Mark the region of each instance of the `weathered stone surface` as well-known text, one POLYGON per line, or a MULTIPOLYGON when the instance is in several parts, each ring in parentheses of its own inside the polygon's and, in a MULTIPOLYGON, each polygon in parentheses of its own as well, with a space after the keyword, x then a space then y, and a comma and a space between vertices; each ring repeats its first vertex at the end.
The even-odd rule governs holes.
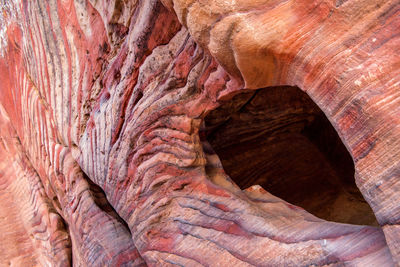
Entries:
POLYGON ((1 182, 0 187, 0 252, 1 264, 7 266, 49 266, 56 261, 60 265, 66 265, 70 264, 71 244, 68 233, 62 220, 49 200, 46 194, 42 184, 37 174, 24 153, 18 138, 4 110, 0 107, 0 119, 1 147, 0 154, 1 158, 0 167, 1 182))
POLYGON ((205 119, 205 127, 204 132, 213 148, 220 158, 226 172, 240 188, 244 189, 256 184, 268 189, 268 192, 278 196, 288 202, 304 208, 312 214, 324 219, 343 223, 377 225, 375 216, 357 188, 354 179, 354 165, 351 157, 334 129, 323 113, 305 93, 296 87, 268 87, 257 91, 253 90, 237 95, 232 99, 211 112, 205 119))
MULTIPOLYGON (((0 229, 11 245, 5 245, 4 260, 22 265, 131 266, 137 265, 224 266, 305 266, 309 265, 392 266, 400 262, 400 200, 399 163, 400 159, 399 112, 400 57, 397 51, 400 43, 400 2, 391 0, 383 1, 351 0, 345 1, 201 1, 165 0, 124 1, 14 0, 2 3, 2 29, 0 102, 2 107, 0 135, 3 139, 1 169, 0 208, 11 215, 5 217, 0 229), (304 90, 326 115, 335 128, 354 161, 357 185, 376 216, 379 227, 351 225, 325 221, 272 195, 256 184, 242 191, 226 174, 220 160, 206 139, 207 129, 204 119, 211 112, 244 90, 291 84, 304 90), (21 241, 9 230, 13 223, 21 241), (35 220, 40 220, 41 231, 37 230, 35 220)), ((213 146, 217 149, 219 142, 216 137, 213 146)), ((242 178, 253 182, 254 177, 242 178)))

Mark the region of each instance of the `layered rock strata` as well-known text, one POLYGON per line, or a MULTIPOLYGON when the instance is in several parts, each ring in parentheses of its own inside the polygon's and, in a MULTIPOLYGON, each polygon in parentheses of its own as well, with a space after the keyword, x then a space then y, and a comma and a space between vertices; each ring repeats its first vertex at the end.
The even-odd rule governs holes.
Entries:
POLYGON ((0 135, 4 141, 1 150, 1 230, 10 246, 3 242, 5 262, 23 265, 78 266, 170 266, 232 265, 237 266, 393 266, 400 262, 399 200, 400 122, 399 97, 400 57, 397 51, 400 43, 400 2, 391 0, 385 1, 351 0, 345 1, 199 1, 167 0, 123 1, 13 0, 2 3, 1 69, 0 102, 2 106, 0 135), (272 195, 256 184, 242 191, 226 174, 219 158, 206 139, 204 117, 243 90, 291 84, 304 90, 326 115, 342 139, 354 162, 356 184, 375 214, 379 227, 342 224, 319 219, 302 209, 272 195))
POLYGON ((354 166, 353 161, 330 122, 312 100, 303 91, 295 87, 269 87, 241 93, 208 114, 205 119, 205 127, 203 131, 211 145, 220 158, 225 171, 240 188, 245 189, 256 184, 268 189, 268 192, 283 199, 288 202, 299 206, 316 216, 331 221, 355 224, 377 225, 375 216, 356 186, 354 179, 354 166))

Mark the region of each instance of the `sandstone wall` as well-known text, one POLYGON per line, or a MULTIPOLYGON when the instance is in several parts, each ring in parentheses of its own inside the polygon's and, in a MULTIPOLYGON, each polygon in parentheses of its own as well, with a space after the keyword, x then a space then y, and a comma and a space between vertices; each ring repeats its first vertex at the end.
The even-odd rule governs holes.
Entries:
POLYGON ((51 266, 167 266, 171 265, 188 266, 393 266, 400 261, 400 126, 400 54, 400 3, 396 1, 357 0, 245 1, 146 0, 140 1, 96 0, 3 0, 1 20, 0 99, 1 106, 0 217, 0 255, 5 264, 24 266, 36 265, 51 266), (241 92, 280 84, 296 86, 304 90, 321 109, 335 128, 354 161, 356 184, 375 214, 379 227, 351 225, 325 221, 272 195, 256 184, 242 191, 226 174, 218 157, 202 133, 205 116, 241 92))

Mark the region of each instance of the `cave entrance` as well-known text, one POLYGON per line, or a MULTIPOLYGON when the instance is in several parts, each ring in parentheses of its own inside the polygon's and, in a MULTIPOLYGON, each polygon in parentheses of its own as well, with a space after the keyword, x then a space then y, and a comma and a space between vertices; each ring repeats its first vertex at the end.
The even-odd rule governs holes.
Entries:
POLYGON ((244 189, 256 184, 260 185, 269 192, 292 204, 298 205, 313 214, 325 220, 362 225, 377 225, 376 219, 370 207, 366 202, 355 184, 354 175, 354 165, 351 157, 334 128, 324 114, 305 92, 296 87, 272 87, 241 93, 209 114, 205 119, 205 131, 208 141, 218 155, 226 172, 236 183, 240 188, 244 189))

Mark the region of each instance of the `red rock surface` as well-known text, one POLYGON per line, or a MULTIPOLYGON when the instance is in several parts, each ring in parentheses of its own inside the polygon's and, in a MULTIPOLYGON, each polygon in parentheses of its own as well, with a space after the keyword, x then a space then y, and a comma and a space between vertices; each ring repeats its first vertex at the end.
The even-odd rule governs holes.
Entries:
MULTIPOLYGON (((203 1, 163 0, 125 1, 13 0, 2 2, 1 29, 0 90, 1 116, 0 121, 1 151, 0 203, 1 259, 6 264, 25 266, 43 265, 56 266, 170 266, 323 266, 394 266, 400 262, 400 183, 399 179, 400 145, 399 141, 400 27, 400 2, 391 0, 383 1, 352 0, 342 1, 203 1), (325 114, 336 130, 354 161, 356 184, 375 214, 379 226, 362 226, 330 222, 317 218, 304 210, 272 195, 256 184, 242 191, 226 174, 219 158, 206 139, 205 117, 245 90, 282 85, 297 86, 307 93, 325 114)), ((254 181, 254 177, 242 177, 247 181, 254 181)))
POLYGON ((260 185, 274 195, 279 197, 290 203, 304 208, 315 216, 328 220, 345 223, 357 224, 378 225, 371 209, 362 196, 357 187, 354 180, 354 165, 351 157, 327 118, 306 93, 295 87, 269 87, 264 89, 254 90, 237 95, 232 99, 211 112, 206 116, 204 133, 221 160, 225 171, 240 188, 244 189, 256 184, 260 185))

